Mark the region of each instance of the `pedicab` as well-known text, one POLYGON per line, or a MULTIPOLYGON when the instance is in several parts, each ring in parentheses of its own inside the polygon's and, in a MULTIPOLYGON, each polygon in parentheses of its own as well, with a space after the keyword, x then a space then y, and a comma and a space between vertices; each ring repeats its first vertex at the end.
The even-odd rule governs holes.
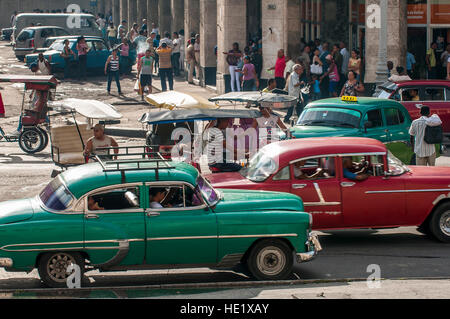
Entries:
POLYGON ((32 154, 40 152, 46 148, 49 141, 49 137, 47 132, 50 122, 48 115, 48 101, 54 99, 56 88, 58 83, 55 77, 51 76, 14 75, 0 75, 0 82, 19 83, 24 83, 24 88, 21 112, 19 118, 19 125, 16 134, 6 134, 4 130, 0 127, 0 138, 7 142, 18 142, 21 149, 28 154, 32 154), (29 96, 30 101, 26 102, 28 92, 32 93, 29 96))
POLYGON ((51 116, 59 116, 60 123, 56 124, 56 119, 50 128, 52 145, 51 150, 52 159, 56 166, 64 170, 70 167, 84 164, 89 160, 83 154, 87 140, 93 136, 92 129, 96 121, 103 125, 120 123, 121 115, 114 106, 95 100, 87 100, 70 98, 60 101, 53 102, 52 106, 55 113, 51 116), (81 121, 77 119, 77 115, 83 117, 86 121, 81 121))

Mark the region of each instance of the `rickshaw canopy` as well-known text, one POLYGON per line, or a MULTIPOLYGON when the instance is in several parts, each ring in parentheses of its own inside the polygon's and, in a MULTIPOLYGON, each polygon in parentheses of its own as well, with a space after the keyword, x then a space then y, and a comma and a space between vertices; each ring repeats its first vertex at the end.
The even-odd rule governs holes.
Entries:
POLYGON ((145 100, 150 104, 158 108, 163 108, 172 110, 175 109, 190 109, 194 108, 199 109, 214 109, 218 108, 215 104, 210 102, 206 99, 198 96, 186 94, 174 91, 168 91, 164 92, 155 94, 150 94, 145 97, 145 100))
POLYGON ((114 120, 121 119, 122 115, 117 111, 115 107, 109 104, 94 100, 87 100, 70 98, 60 101, 54 102, 53 105, 61 107, 66 110, 77 113, 85 117, 90 119, 103 120, 114 120))
POLYGON ((0 82, 21 83, 25 83, 25 90, 30 90, 47 91, 51 89, 56 87, 58 83, 57 79, 53 76, 47 76, 25 75, 0 75, 0 82))
POLYGON ((234 102, 249 103, 250 106, 257 107, 261 106, 264 107, 269 107, 275 109, 285 109, 296 105, 298 101, 297 97, 282 94, 270 93, 253 91, 251 92, 231 92, 226 94, 211 98, 208 101, 216 103, 223 102, 234 102))
POLYGON ((184 109, 182 110, 162 110, 146 113, 141 116, 140 122, 150 124, 161 124, 185 122, 202 121, 209 121, 224 118, 233 118, 250 119, 257 118, 262 116, 260 112, 256 110, 245 110, 223 109, 184 109))

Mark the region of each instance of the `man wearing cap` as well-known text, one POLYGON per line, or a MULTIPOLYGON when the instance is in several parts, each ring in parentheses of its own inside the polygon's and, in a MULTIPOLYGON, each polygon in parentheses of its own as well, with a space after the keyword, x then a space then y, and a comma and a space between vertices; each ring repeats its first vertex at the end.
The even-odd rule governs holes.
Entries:
MULTIPOLYGON (((83 155, 87 157, 93 154, 104 157, 108 157, 108 150, 99 150, 103 148, 118 147, 118 143, 112 137, 105 135, 103 125, 97 123, 93 128, 94 132, 94 136, 87 141, 85 149, 83 155)), ((119 150, 115 148, 113 153, 118 154, 119 150)))

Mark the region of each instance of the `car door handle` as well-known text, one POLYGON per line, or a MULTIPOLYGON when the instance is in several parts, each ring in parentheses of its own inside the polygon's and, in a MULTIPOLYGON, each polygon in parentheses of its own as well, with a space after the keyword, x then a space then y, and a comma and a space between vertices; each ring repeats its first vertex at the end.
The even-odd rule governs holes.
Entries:
POLYGON ((99 217, 99 215, 95 214, 88 214, 84 217, 87 219, 98 219, 99 217))
POLYGON ((160 216, 160 213, 158 212, 147 212, 147 217, 156 217, 160 216))
POLYGON ((306 185, 308 184, 294 184, 292 185, 293 189, 302 189, 308 186, 306 185))
POLYGON ((342 182, 341 185, 343 187, 351 187, 355 185, 357 183, 353 182, 342 182))

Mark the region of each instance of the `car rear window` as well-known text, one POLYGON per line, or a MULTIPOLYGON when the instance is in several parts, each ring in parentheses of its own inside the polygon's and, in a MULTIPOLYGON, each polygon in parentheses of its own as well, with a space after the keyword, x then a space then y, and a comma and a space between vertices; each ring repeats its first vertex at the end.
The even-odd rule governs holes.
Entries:
POLYGON ((34 38, 35 31, 33 30, 23 30, 19 35, 17 39, 19 41, 26 41, 26 40, 34 38))

